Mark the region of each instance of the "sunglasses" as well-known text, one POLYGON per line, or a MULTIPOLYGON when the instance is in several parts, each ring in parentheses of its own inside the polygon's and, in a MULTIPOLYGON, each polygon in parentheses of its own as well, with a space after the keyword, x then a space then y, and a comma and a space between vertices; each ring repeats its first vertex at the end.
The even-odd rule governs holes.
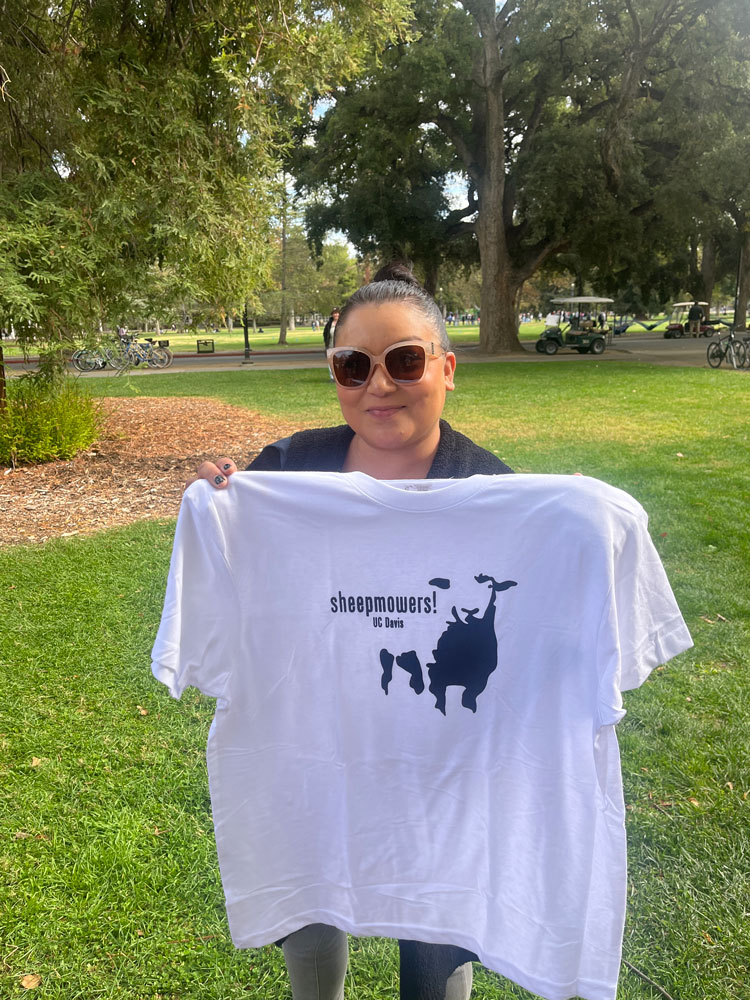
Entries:
POLYGON ((423 378, 427 367, 427 361, 441 356, 445 351, 435 352, 433 342, 414 341, 393 345, 382 353, 376 356, 362 348, 355 348, 343 346, 327 349, 326 355, 333 375, 338 385, 344 388, 354 389, 363 387, 369 380, 377 364, 382 364, 390 379, 399 384, 416 384, 423 378))

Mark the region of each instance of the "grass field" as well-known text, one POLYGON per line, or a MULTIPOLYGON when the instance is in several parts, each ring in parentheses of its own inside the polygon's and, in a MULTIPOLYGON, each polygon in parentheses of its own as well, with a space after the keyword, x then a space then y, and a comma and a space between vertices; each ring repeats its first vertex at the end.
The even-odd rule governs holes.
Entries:
MULTIPOLYGON (((168 340, 172 351, 179 353, 196 353, 198 340, 210 339, 214 341, 215 352, 244 350, 244 334, 241 326, 234 326, 232 333, 225 329, 201 328, 182 333, 171 331, 166 331, 158 335, 153 332, 136 334, 140 340, 147 336, 155 340, 159 339, 168 340)), ((308 326, 299 326, 293 331, 288 331, 286 349, 313 348, 322 348, 322 330, 314 331, 308 326)), ((250 346, 254 350, 278 349, 279 326, 266 326, 254 333, 250 331, 250 346)), ((451 342, 455 345, 479 342, 479 328, 475 323, 447 328, 451 342)), ((520 324, 519 336, 522 341, 537 340, 545 326, 544 321, 520 324)), ((20 356, 22 352, 11 342, 4 342, 3 349, 8 358, 20 356)), ((633 324, 629 329, 633 335, 643 332, 643 328, 633 324)), ((648 322, 658 322, 658 317, 648 322)))
MULTIPOLYGON (((188 332, 165 331, 158 335, 153 332, 136 334, 141 341, 147 336, 155 340, 168 340, 172 352, 196 353, 198 340, 213 339, 215 352, 244 350, 244 334, 241 326, 235 326, 232 333, 225 329, 194 329, 188 332)), ((311 327, 298 326, 295 331, 288 331, 286 349, 290 350, 304 348, 323 349, 322 331, 312 331, 311 327)), ((263 332, 250 333, 250 343, 252 350, 278 349, 279 326, 262 327, 263 332)), ((468 325, 456 328, 450 327, 451 341, 457 344, 479 342, 479 328, 475 325, 468 325)), ((522 339, 536 338, 544 327, 544 323, 525 324, 521 329, 522 339)), ((9 357, 21 357, 22 351, 12 342, 3 342, 4 353, 9 357)))
MULTIPOLYGON (((191 689, 175 703, 149 675, 149 651, 159 619, 173 531, 172 523, 144 522, 116 531, 0 551, 3 704, 0 713, 0 868, 6 891, 0 914, 0 998, 20 997, 24 975, 41 976, 34 995, 57 1000, 237 1000, 249 997, 290 1000, 279 949, 236 952, 229 943, 217 870, 203 755, 214 704, 191 689)), ((565 365, 462 365, 446 414, 450 421, 522 472, 587 472, 628 490, 646 506, 655 539, 696 645, 626 697, 627 716, 618 727, 628 808, 630 886, 624 957, 676 1000, 747 1000, 750 975, 750 654, 750 531, 747 374, 737 372, 573 362, 565 365)), ((314 371, 154 375, 144 380, 97 380, 91 388, 98 393, 212 396, 274 416, 315 424, 336 422, 335 398, 324 372, 314 371)), ((392 941, 354 940, 348 994, 354 1000, 393 1000, 398 994, 396 953, 392 941)), ((524 991, 478 968, 473 998, 489 1000, 529 997, 524 991)), ((648 1000, 664 995, 628 968, 622 971, 619 1000, 648 1000)))

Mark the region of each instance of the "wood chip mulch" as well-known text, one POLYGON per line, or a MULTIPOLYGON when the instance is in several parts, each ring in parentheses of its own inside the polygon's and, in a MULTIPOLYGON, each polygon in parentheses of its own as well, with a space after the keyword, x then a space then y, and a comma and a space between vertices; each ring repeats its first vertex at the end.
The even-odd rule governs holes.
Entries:
POLYGON ((104 399, 105 426, 99 442, 72 460, 0 471, 0 545, 44 542, 51 538, 86 534, 144 519, 176 517, 185 481, 202 461, 228 456, 241 468, 267 444, 301 428, 265 417, 246 409, 203 398, 167 398, 104 399))

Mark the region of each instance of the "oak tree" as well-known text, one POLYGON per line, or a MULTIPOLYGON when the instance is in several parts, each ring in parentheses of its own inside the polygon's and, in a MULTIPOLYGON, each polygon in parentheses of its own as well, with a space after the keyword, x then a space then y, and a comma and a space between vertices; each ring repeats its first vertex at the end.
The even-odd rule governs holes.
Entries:
MULTIPOLYGON (((681 155, 700 125, 690 123, 691 85, 707 76, 702 60, 715 58, 710 35, 723 22, 737 39, 749 37, 739 0, 553 0, 460 0, 416 0, 413 37, 392 45, 382 60, 342 93, 335 94, 318 134, 334 137, 339 164, 332 169, 333 193, 319 182, 324 201, 340 205, 346 185, 359 201, 360 143, 368 131, 390 132, 389 152, 404 136, 404 173, 398 158, 372 175, 371 200, 389 205, 392 190, 414 173, 409 157, 420 136, 436 128, 449 145, 443 163, 457 163, 466 181, 467 202, 451 220, 451 234, 472 233, 477 239, 482 271, 481 340, 483 349, 494 354, 518 349, 517 308, 523 283, 548 260, 565 252, 611 276, 633 266, 632 246, 645 250, 650 240, 661 249, 667 271, 673 245, 685 247, 685 228, 670 225, 672 180, 683 164, 681 155), (381 121, 374 125, 371 111, 376 101, 381 121)), ((337 217, 356 233, 354 214, 342 209, 337 217)), ((429 175, 445 191, 443 165, 429 175)), ((386 226, 377 241, 387 250, 391 232, 386 226)), ((438 223, 449 214, 444 204, 437 207, 438 223)))

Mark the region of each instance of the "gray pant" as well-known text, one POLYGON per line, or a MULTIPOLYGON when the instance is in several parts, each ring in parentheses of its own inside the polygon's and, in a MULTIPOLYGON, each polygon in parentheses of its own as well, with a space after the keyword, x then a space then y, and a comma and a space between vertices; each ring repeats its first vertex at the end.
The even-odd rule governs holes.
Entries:
MULTIPOLYGON (((313 924, 302 928, 287 937, 282 946, 292 988, 293 1000, 344 1000, 344 983, 348 960, 348 944, 345 932, 324 924, 313 924)), ((472 967, 470 962, 456 969, 447 981, 445 1000, 469 1000, 472 983, 472 967)))

